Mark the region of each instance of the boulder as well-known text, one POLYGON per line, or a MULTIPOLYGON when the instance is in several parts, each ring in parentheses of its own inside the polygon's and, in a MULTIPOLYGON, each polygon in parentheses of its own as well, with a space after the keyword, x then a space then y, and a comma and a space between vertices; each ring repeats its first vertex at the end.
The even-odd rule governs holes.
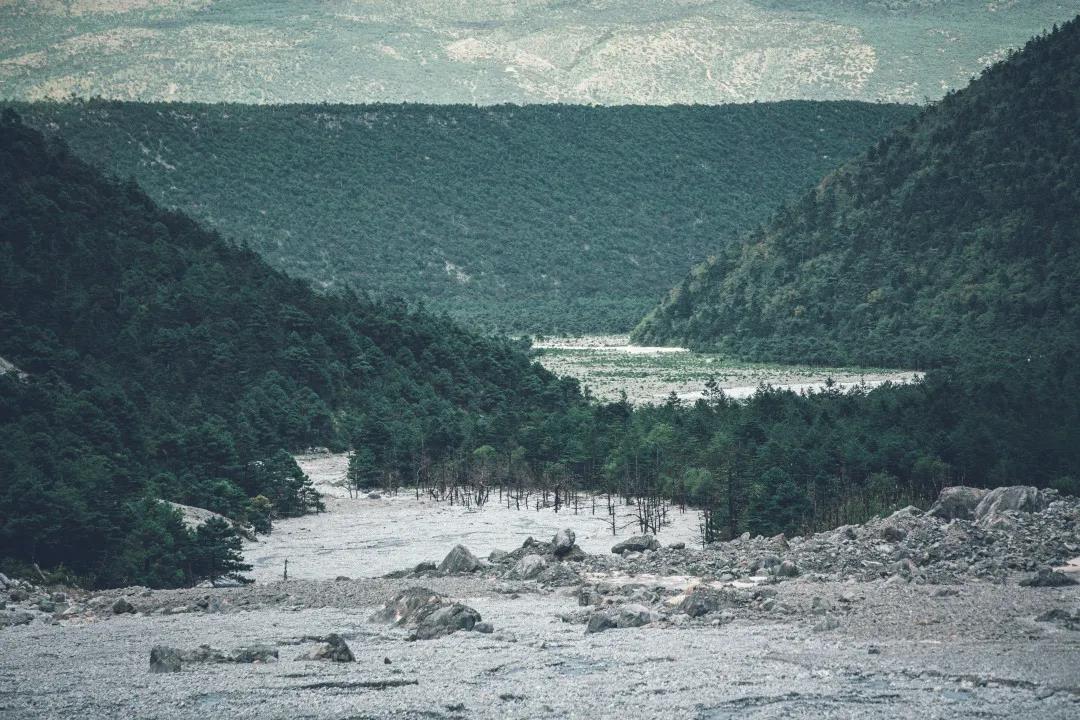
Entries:
POLYGON ((561 559, 565 561, 578 562, 585 560, 588 556, 576 543, 561 559))
POLYGON ((381 494, 377 492, 369 492, 366 497, 369 499, 374 500, 378 500, 382 498, 381 494))
POLYGON ((410 637, 411 640, 424 640, 442 637, 452 634, 460 630, 473 630, 476 624, 481 621, 481 616, 475 609, 459 603, 455 603, 440 608, 421 619, 417 625, 416 629, 410 637))
POLYGON ((655 550, 660 547, 658 542, 654 536, 650 535, 642 535, 630 537, 618 543, 612 547, 611 552, 615 554, 623 554, 627 552, 643 552, 647 550, 655 550))
POLYGON ((515 579, 534 579, 539 575, 547 568, 548 564, 546 559, 539 555, 528 555, 519 560, 510 573, 515 579))
POLYGON ((834 630, 840 627, 840 623, 839 620, 831 616, 827 616, 812 627, 815 632, 821 632, 834 630))
POLYGON ((15 588, 10 591, 9 596, 10 600, 14 602, 24 602, 29 600, 29 593, 25 589, 19 588, 15 588))
POLYGON ((335 662, 355 662, 354 655, 346 642, 340 635, 333 633, 326 637, 326 641, 313 651, 305 656, 301 659, 320 660, 325 660, 335 662))
POLYGON ((370 620, 374 622, 390 623, 400 625, 415 623, 425 616, 447 603, 443 596, 429 589, 421 587, 410 587, 400 592, 371 616, 370 620))
POLYGON ((486 634, 490 634, 494 632, 494 627, 490 622, 482 621, 483 622, 478 622, 474 625, 473 630, 480 633, 486 634))
POLYGON ((797 565, 793 562, 789 560, 784 560, 776 569, 776 575, 783 577, 795 577, 799 575, 800 571, 797 565))
POLYGON ((163 673, 180 672, 182 668, 182 662, 180 653, 176 649, 162 645, 154 645, 150 653, 149 664, 150 672, 155 673, 163 673))
POLYGON ((834 605, 829 599, 819 596, 813 596, 811 603, 811 612, 816 615, 824 615, 834 610, 834 605))
POLYGON ((12 612, 0 613, 0 628, 14 626, 29 624, 33 620, 34 616, 30 613, 25 611, 14 611, 12 612))
POLYGON ((278 661, 279 654, 277 649, 261 645, 239 647, 231 654, 226 656, 225 662, 244 663, 269 663, 278 661))
POLYGON ((685 597, 678 606, 678 611, 692 617, 699 617, 717 611, 726 606, 726 598, 723 593, 715 589, 699 587, 685 597))
POLYGON ((127 599, 122 597, 115 601, 112 606, 112 612, 117 615, 122 614, 132 614, 136 612, 135 608, 127 599))
POLYGON ((476 571, 480 566, 478 559, 464 546, 459 544, 454 547, 443 560, 438 567, 438 570, 445 573, 466 573, 476 571))
POLYGON ((686 546, 685 542, 678 542, 669 544, 668 549, 675 550, 685 550, 686 546))
POLYGON ((1035 575, 1020 582, 1020 586, 1033 587, 1062 587, 1076 585, 1078 584, 1077 580, 1064 573, 1059 572, 1046 568, 1041 568, 1035 575))
POLYGON ((413 569, 413 573, 420 573, 434 571, 437 569, 436 563, 432 561, 424 561, 417 564, 413 569))
POLYGON ((595 612, 590 617, 585 630, 587 634, 600 632, 617 627, 617 623, 612 615, 606 612, 595 612))
POLYGON ((631 603, 623 605, 618 608, 615 617, 616 626, 619 628, 629 628, 640 627, 655 621, 659 617, 656 613, 644 605, 631 603))
POLYGON ((552 541, 552 552, 557 557, 562 557, 569 553, 575 544, 576 536, 572 529, 566 528, 557 532, 552 541))
POLYGON ((1030 513, 1044 510, 1049 503, 1045 493, 1034 487, 1028 486, 1000 487, 990 491, 982 498, 974 511, 974 520, 984 527, 993 524, 1004 513, 1009 511, 1030 513))
POLYGON ((976 507, 988 492, 986 489, 963 486, 955 486, 942 489, 937 499, 928 511, 929 515, 945 520, 973 520, 976 507))
POLYGON ((492 550, 488 557, 489 562, 494 563, 498 563, 506 559, 510 555, 505 551, 497 549, 492 550))

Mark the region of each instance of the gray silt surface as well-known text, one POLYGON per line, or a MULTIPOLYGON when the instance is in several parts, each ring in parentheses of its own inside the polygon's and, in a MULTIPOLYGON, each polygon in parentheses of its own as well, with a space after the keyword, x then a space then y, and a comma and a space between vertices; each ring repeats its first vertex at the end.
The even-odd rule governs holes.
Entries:
POLYGON ((8 628, 0 632, 0 718, 349 718, 818 718, 1075 718, 1080 716, 1080 633, 1034 623, 1033 616, 1047 608, 1080 606, 1080 588, 1021 590, 1014 585, 966 584, 957 597, 932 598, 933 587, 793 581, 778 585, 779 597, 798 610, 788 615, 744 610, 728 625, 653 626, 585 635, 581 623, 563 622, 558 616, 579 609, 568 591, 525 593, 516 598, 493 592, 494 582, 481 578, 450 578, 428 583, 469 603, 497 627, 494 635, 463 632, 428 642, 405 642, 405 631, 366 621, 381 600, 416 581, 364 580, 336 583, 290 583, 226 590, 167 591, 132 597, 136 605, 151 613, 8 628), (151 674, 148 669, 149 648, 159 643, 190 649, 205 642, 223 650, 254 643, 277 645, 282 659, 270 665, 189 664, 178 674, 151 674), (342 632, 357 656, 356 664, 294 661, 310 644, 301 637, 342 632), (813 632, 808 598, 853 591, 857 597, 835 631, 813 632), (212 593, 228 600, 225 612, 160 615, 152 610, 193 601, 212 593))

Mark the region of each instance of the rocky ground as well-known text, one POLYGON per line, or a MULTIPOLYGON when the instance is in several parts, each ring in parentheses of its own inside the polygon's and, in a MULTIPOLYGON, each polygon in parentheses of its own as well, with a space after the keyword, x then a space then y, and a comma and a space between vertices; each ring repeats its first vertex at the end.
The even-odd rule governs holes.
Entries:
POLYGON ((803 538, 743 538, 702 548, 663 547, 651 536, 623 540, 612 553, 584 553, 571 531, 479 559, 463 547, 448 548, 445 559, 374 579, 290 580, 230 588, 152 591, 134 587, 96 594, 0 578, 5 604, 0 620, 0 717, 292 718, 699 717, 994 717, 1073 718, 1080 715, 1080 584, 1080 500, 1030 488, 1005 488, 990 492, 949 488, 927 513, 908 507, 888 517, 803 538))

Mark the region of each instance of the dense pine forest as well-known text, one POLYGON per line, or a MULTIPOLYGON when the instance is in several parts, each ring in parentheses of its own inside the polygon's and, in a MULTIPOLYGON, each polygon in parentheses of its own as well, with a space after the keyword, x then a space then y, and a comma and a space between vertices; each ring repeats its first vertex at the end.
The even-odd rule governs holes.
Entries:
POLYGON ((1080 27, 1075 20, 1050 35, 1034 39, 1023 51, 992 67, 966 89, 950 94, 823 181, 816 189, 782 209, 771 222, 733 244, 717 243, 717 256, 693 270, 637 328, 633 338, 644 343, 685 343, 745 357, 828 363, 864 363, 927 368, 1001 354, 1004 362, 1043 357, 1051 348, 1073 346, 1080 338, 1080 231, 1075 221, 1080 211, 1080 27))
POLYGON ((538 408, 554 412, 580 400, 574 382, 556 380, 504 340, 479 338, 443 318, 393 302, 373 302, 350 293, 323 295, 269 267, 249 249, 228 244, 182 215, 161 210, 132 183, 108 181, 58 142, 50 145, 9 111, 4 115, 0 135, 0 355, 19 369, 0 375, 0 509, 0 553, 51 566, 62 564, 103 584, 184 582, 186 566, 180 547, 188 540, 174 516, 151 500, 158 497, 208 508, 244 520, 268 511, 282 517, 316 509, 317 498, 282 448, 362 444, 382 450, 393 437, 396 449, 435 459, 464 442, 459 428, 486 413, 512 414, 538 408))
POLYGON ((474 327, 514 332, 626 332, 654 303, 660 288, 672 286, 692 263, 699 262, 814 184, 823 175, 916 113, 913 106, 848 102, 789 102, 709 107, 664 107, 349 105, 259 106, 78 101, 14 106, 29 124, 64 137, 74 151, 119 178, 133 177, 157 203, 185 213, 250 246, 276 267, 325 287, 400 296, 448 313, 474 327))

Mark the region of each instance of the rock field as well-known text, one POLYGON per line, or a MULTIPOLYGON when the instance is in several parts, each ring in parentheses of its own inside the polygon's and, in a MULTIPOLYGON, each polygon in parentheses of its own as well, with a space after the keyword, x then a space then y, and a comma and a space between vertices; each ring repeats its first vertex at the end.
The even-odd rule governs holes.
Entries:
POLYGON ((448 547, 441 563, 418 556, 416 565, 379 578, 274 581, 239 587, 152 591, 141 587, 99 592, 36 585, 0 576, 0 718, 229 718, 778 717, 926 718, 981 717, 1076 718, 1080 711, 1080 500, 1030 488, 948 488, 927 512, 907 507, 887 517, 806 537, 742 538, 703 547, 665 546, 653 537, 621 539, 617 552, 586 553, 570 529, 479 558, 466 547, 448 547))

